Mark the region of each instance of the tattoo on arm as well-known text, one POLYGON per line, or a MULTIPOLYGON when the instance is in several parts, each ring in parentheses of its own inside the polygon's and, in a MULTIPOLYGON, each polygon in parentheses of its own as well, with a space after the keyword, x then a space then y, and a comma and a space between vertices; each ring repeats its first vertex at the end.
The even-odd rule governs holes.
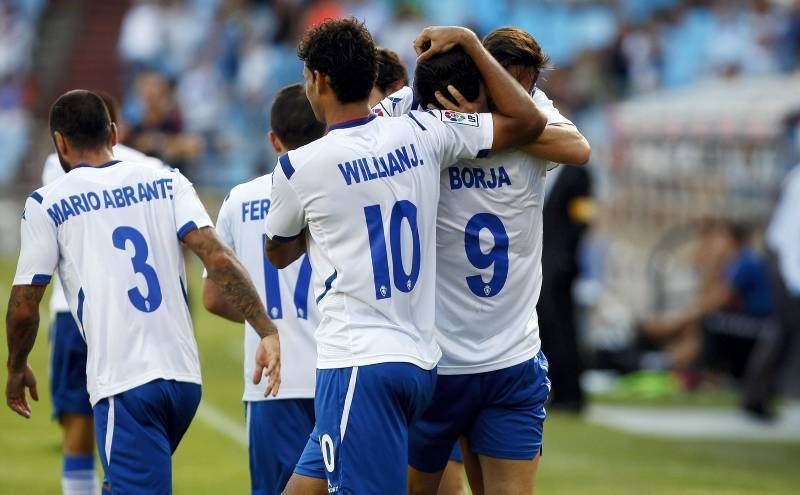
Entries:
POLYGON ((7 334, 7 341, 9 352, 7 366, 13 369, 23 369, 27 363, 27 358, 33 347, 37 335, 39 322, 39 305, 46 289, 46 285, 18 285, 12 287, 6 318, 7 334))
POLYGON ((184 242, 203 262, 208 272, 208 278, 221 289, 226 298, 234 307, 253 327, 261 338, 277 333, 277 329, 270 319, 256 289, 243 266, 232 251, 220 240, 213 228, 207 227, 192 231, 184 237, 184 242))

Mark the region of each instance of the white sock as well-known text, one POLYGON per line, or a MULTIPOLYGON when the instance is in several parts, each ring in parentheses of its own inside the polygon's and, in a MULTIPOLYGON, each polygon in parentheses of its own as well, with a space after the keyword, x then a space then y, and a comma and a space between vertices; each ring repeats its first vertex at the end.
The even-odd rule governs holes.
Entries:
POLYGON ((86 456, 65 456, 62 473, 62 489, 63 495, 98 495, 100 492, 100 485, 98 481, 94 466, 94 455, 86 456))

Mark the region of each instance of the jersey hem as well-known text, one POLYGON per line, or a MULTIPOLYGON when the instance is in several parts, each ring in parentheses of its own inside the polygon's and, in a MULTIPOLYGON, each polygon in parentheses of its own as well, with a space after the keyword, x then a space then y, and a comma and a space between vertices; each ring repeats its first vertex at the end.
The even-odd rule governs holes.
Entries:
POLYGON ((484 363, 476 365, 457 366, 442 364, 440 363, 438 367, 438 374, 443 375, 462 375, 484 373, 495 371, 511 367, 520 364, 529 360, 536 356, 541 349, 541 344, 537 344, 535 347, 525 353, 490 363, 484 363))
POLYGON ((343 359, 318 359, 317 369, 330 369, 345 368, 395 362, 413 364, 427 371, 434 369, 441 358, 441 354, 433 361, 427 361, 413 356, 394 354, 382 354, 367 356, 355 359, 351 358, 343 359))
POLYGON ((172 374, 157 370, 135 378, 124 383, 109 387, 101 388, 90 394, 90 402, 93 407, 101 400, 124 392, 158 379, 169 380, 192 383, 202 385, 201 375, 197 374, 172 374))

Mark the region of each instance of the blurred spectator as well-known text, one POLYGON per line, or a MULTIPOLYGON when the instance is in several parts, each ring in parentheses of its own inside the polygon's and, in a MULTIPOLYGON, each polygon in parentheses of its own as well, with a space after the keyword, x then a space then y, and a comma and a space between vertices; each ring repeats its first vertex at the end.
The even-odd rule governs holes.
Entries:
POLYGON ((174 96, 172 88, 166 78, 157 72, 146 72, 139 75, 135 83, 137 102, 136 112, 128 118, 130 129, 126 143, 137 150, 160 159, 166 163, 179 168, 185 167, 200 156, 203 150, 203 141, 196 135, 185 132, 183 118, 174 96))
POLYGON ((30 143, 30 115, 27 106, 27 96, 28 74, 32 65, 33 43, 35 31, 35 23, 43 5, 40 0, 0 0, 0 147, 3 151, 0 155, 0 186, 10 185, 16 176, 23 158, 30 143))
MULTIPOLYGON (((681 370, 724 371, 741 380, 744 386, 742 404, 745 409, 763 417, 769 415, 769 403, 775 391, 777 375, 773 373, 770 381, 764 381, 764 370, 775 366, 774 350, 779 339, 780 330, 774 317, 774 306, 769 267, 766 259, 748 247, 748 231, 742 226, 729 222, 722 221, 713 224, 706 229, 699 247, 705 273, 695 304, 672 315, 661 315, 645 321, 640 327, 645 338, 664 347, 663 366, 681 370)), ((693 374, 688 374, 689 386, 695 383, 693 374)), ((653 358, 649 363, 658 365, 653 358)))

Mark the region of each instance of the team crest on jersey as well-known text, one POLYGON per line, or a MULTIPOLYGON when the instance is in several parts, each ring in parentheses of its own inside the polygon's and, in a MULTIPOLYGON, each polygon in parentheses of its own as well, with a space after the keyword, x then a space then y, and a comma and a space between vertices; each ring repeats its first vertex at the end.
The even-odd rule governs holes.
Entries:
POLYGON ((478 115, 476 114, 470 114, 448 110, 441 111, 441 117, 442 121, 449 123, 453 123, 478 127, 479 126, 478 115))
POLYGON ((384 116, 384 112, 382 111, 380 107, 377 106, 372 110, 375 115, 380 116, 384 116))

